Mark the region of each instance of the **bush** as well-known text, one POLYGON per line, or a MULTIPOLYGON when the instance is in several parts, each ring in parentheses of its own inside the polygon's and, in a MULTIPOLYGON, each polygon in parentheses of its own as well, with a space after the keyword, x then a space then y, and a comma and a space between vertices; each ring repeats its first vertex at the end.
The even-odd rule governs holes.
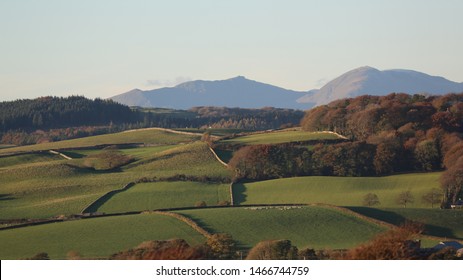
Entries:
POLYGON ((220 233, 218 234, 214 234, 209 237, 206 244, 210 250, 210 258, 215 259, 231 259, 235 256, 236 250, 236 243, 233 239, 229 234, 220 233))
POLYGON ((268 241, 262 241, 255 245, 250 251, 246 259, 251 260, 291 260, 298 259, 298 249, 292 245, 290 240, 270 240, 268 241))

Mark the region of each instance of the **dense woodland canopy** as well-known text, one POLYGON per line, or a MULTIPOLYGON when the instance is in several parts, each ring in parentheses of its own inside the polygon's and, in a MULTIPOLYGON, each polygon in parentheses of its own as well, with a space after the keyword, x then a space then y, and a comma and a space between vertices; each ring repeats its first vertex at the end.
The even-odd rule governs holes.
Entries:
POLYGON ((109 125, 111 123, 119 123, 136 121, 137 115, 128 107, 109 100, 96 99, 92 100, 78 96, 64 97, 44 97, 32 100, 26 99, 0 103, 0 131, 5 132, 9 130, 21 129, 25 130, 36 129, 44 129, 75 126, 109 125))

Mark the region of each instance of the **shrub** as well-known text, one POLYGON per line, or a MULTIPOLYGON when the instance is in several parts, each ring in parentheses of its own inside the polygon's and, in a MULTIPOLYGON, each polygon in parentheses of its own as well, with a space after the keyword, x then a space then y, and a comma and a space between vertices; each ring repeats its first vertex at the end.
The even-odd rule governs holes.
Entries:
POLYGON ((270 240, 268 241, 262 241, 255 245, 250 251, 246 259, 251 260, 293 260, 298 258, 298 249, 292 245, 290 240, 270 240))

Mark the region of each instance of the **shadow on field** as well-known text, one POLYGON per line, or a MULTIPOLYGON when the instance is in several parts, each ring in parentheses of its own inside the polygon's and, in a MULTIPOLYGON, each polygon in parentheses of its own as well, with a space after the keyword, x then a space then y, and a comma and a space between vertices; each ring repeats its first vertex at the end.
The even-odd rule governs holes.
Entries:
POLYGON ((246 190, 246 188, 243 183, 235 183, 237 184, 233 184, 233 197, 234 203, 235 205, 239 205, 245 203, 247 199, 247 195, 245 194, 246 190))
POLYGON ((123 187, 121 189, 110 191, 104 195, 99 198, 81 212, 86 213, 93 213, 98 212, 98 209, 108 201, 115 195, 121 192, 123 192, 136 185, 132 182, 127 184, 123 187))
MULTIPOLYGON (((345 207, 353 211, 363 215, 369 217, 399 226, 410 220, 405 217, 395 212, 388 210, 374 208, 364 207, 345 207)), ((451 229, 435 225, 429 224, 425 221, 419 220, 413 220, 416 222, 422 223, 424 226, 424 234, 442 237, 451 238, 458 238, 453 233, 451 229)))
POLYGON ((15 198, 10 194, 0 194, 0 201, 14 200, 15 198))

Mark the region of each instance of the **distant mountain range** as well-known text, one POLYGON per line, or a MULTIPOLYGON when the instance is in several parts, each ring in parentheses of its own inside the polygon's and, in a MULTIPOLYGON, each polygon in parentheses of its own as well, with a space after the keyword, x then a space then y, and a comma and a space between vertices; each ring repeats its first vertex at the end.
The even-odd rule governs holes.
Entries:
POLYGON ((389 70, 381 71, 371 67, 361 67, 350 71, 329 82, 321 88, 304 92, 288 90, 275 86, 247 79, 241 76, 225 80, 213 81, 205 81, 201 80, 186 82, 176 86, 144 91, 137 89, 109 98, 115 101, 131 106, 150 107, 159 107, 179 109, 186 109, 197 106, 208 106, 252 108, 270 107, 300 109, 308 109, 314 106, 322 105, 338 99, 354 97, 367 94, 372 95, 384 95, 394 92, 400 92, 412 94, 420 93, 435 94, 444 94, 452 92, 463 92, 463 84, 450 81, 442 77, 433 76, 412 70, 389 70))

